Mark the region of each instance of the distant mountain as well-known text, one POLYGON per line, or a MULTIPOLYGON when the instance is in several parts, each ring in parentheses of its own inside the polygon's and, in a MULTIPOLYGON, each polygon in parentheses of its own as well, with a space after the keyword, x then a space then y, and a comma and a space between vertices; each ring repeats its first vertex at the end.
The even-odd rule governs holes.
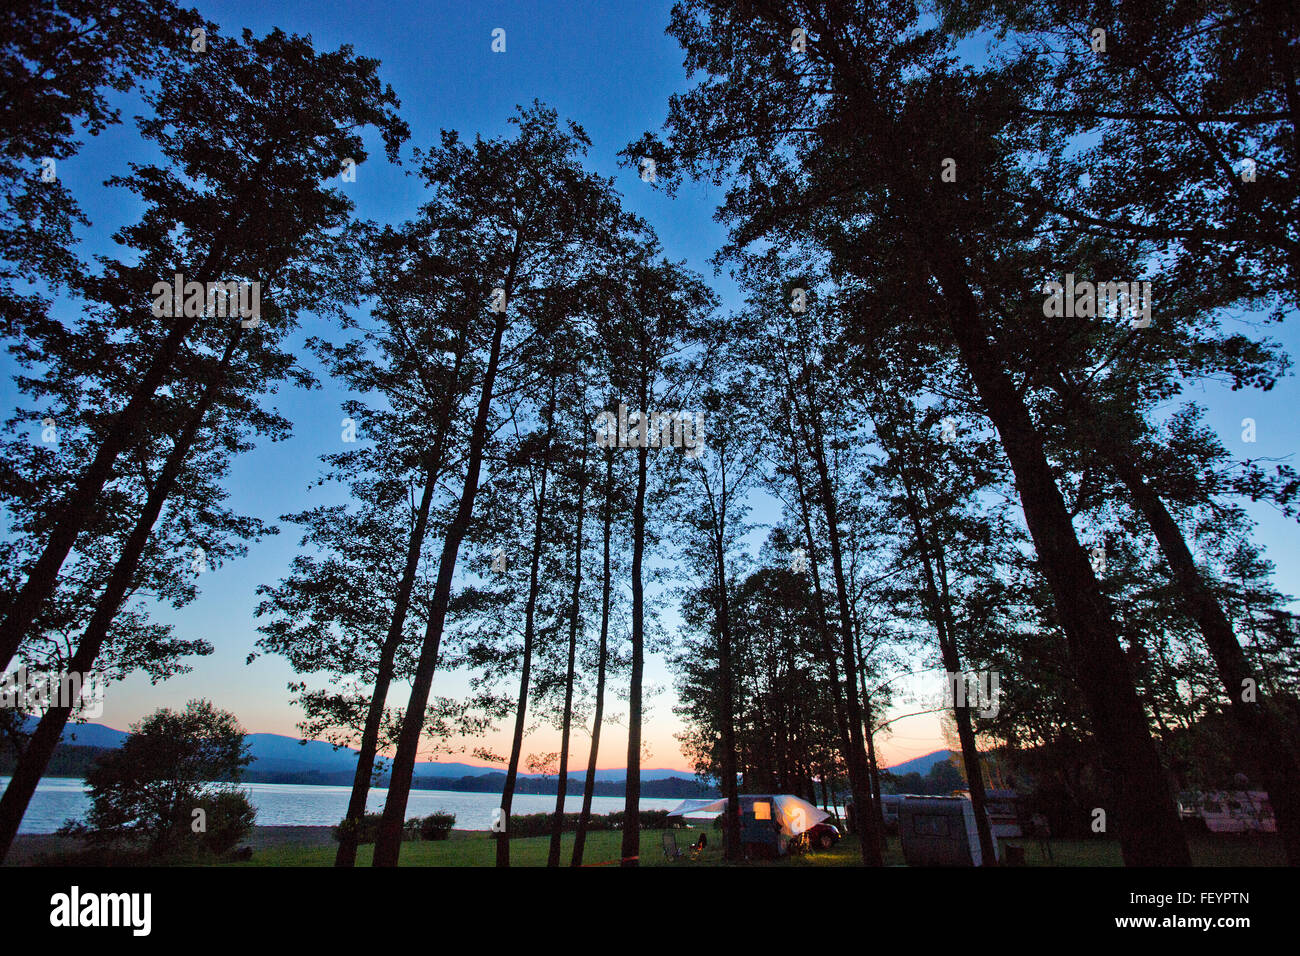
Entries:
MULTIPOLYGON (((677 779, 696 780, 693 771, 667 769, 642 769, 639 776, 643 781, 675 778, 677 779)), ((599 781, 623 781, 627 775, 624 767, 616 769, 597 770, 595 778, 599 781)), ((583 772, 585 778, 585 768, 583 772)))
POLYGON ((954 752, 947 750, 941 750, 886 768, 888 772, 897 775, 902 775, 913 772, 926 776, 935 764, 948 761, 954 752))
MULTIPOLYGON (((676 777, 641 781, 641 795, 645 797, 684 799, 721 796, 717 790, 702 786, 695 778, 676 777)), ((469 776, 458 779, 444 778, 425 778, 426 782, 436 779, 436 785, 420 787, 422 782, 418 777, 413 783, 414 788, 469 792, 502 793, 507 775, 499 771, 492 774, 469 776)), ((516 793, 548 795, 557 793, 556 779, 552 778, 543 779, 536 777, 525 778, 521 776, 516 785, 516 793)), ((593 792, 595 796, 620 797, 625 795, 625 779, 621 775, 617 780, 596 781, 593 792)), ((569 777, 568 794, 582 794, 585 780, 585 775, 569 777)))
MULTIPOLYGON (((308 774, 319 775, 331 782, 350 783, 358 752, 350 748, 335 749, 330 743, 319 741, 304 741, 278 734, 250 733, 245 738, 254 759, 245 775, 250 779, 272 775, 281 777, 308 774)), ((86 747, 115 748, 120 746, 129 733, 94 723, 68 725, 61 738, 62 743, 86 747)), ((414 781, 444 779, 459 780, 468 777, 502 773, 500 766, 483 766, 452 762, 428 761, 417 763, 414 770, 414 781)), ((641 780, 648 781, 674 778, 694 780, 690 771, 665 769, 649 769, 641 771, 641 780)), ((596 779, 603 782, 622 782, 626 775, 623 769, 597 770, 596 779)), ((29 717, 23 729, 28 732, 34 731, 37 721, 29 717)), ((530 778, 540 775, 521 773, 519 777, 530 778)))
MULTIPOLYGON (((85 724, 68 724, 61 737, 61 742, 84 746, 107 748, 117 748, 129 734, 99 724, 87 723, 85 724)), ((28 718, 23 730, 29 733, 35 729, 38 721, 34 718, 28 718)))

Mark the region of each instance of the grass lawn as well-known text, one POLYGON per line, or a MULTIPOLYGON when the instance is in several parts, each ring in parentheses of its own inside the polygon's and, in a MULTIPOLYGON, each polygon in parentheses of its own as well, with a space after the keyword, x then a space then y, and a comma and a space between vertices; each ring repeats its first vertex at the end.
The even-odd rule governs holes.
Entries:
MULTIPOLYGON (((709 829, 710 844, 698 860, 667 861, 662 850, 662 831, 653 830, 641 832, 641 865, 686 867, 734 865, 753 866, 855 866, 861 861, 856 837, 847 837, 831 850, 775 860, 725 864, 717 832, 709 829)), ((447 841, 411 841, 403 844, 400 859, 401 866, 494 866, 496 844, 485 832, 455 831, 447 841)), ((1195 866, 1285 866, 1285 859, 1276 836, 1191 836, 1192 859, 1195 866)), ((1025 846, 1027 866, 1122 866, 1118 844, 1113 841, 1077 840, 1052 840, 1053 863, 1042 859, 1034 841, 1013 841, 1025 846)), ((227 866, 331 866, 334 858, 334 846, 304 846, 286 845, 257 850, 250 861, 220 865, 227 866)), ((618 865, 622 834, 616 830, 588 833, 584 858, 587 864, 618 865)), ((511 840, 511 865, 544 867, 550 842, 547 836, 511 840)), ((885 865, 904 865, 898 841, 891 837, 885 855, 885 865)), ((697 838, 699 830, 676 830, 677 844, 684 850, 697 838)), ((567 866, 572 854, 573 834, 564 835, 560 861, 567 866)), ((357 866, 370 866, 374 845, 359 847, 357 866)))
MULTIPOLYGON (((495 866, 496 842, 484 831, 453 831, 447 841, 408 841, 403 843, 399 861, 400 866, 495 866)), ((329 866, 334 863, 335 845, 325 846, 300 846, 288 845, 256 850, 251 861, 221 864, 225 866, 329 866)), ((620 856, 622 833, 618 831, 595 831, 587 834, 584 859, 587 864, 605 863, 616 866, 620 856)), ((511 864, 521 866, 545 866, 549 849, 549 837, 514 838, 511 842, 511 864)), ((641 832, 641 865, 669 865, 662 850, 662 830, 641 832)), ((697 862, 677 865, 721 864, 721 849, 710 846, 697 862)), ((574 837, 572 833, 562 836, 561 863, 567 866, 571 858, 574 837)), ((357 866, 370 866, 373 854, 373 843, 358 847, 357 866)), ((676 830, 678 845, 684 849, 699 837, 696 830, 676 830)))

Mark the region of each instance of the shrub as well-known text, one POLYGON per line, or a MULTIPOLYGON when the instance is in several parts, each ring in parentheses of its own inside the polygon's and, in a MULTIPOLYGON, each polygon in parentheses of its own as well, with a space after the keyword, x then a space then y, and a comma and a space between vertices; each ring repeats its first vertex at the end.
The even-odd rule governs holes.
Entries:
POLYGON ((425 840, 447 840, 456 821, 456 816, 444 810, 439 810, 425 817, 420 823, 420 835, 425 840))
MULTIPOLYGON (((640 829, 647 830, 677 829, 684 828, 688 825, 683 818, 679 817, 668 818, 668 811, 664 809, 656 810, 640 810, 639 815, 640 829)), ((607 815, 608 829, 622 829, 626 812, 618 811, 607 815)))
MULTIPOLYGON (((357 825, 357 845, 371 844, 376 841, 378 829, 382 818, 382 812, 364 814, 357 825)), ((421 839, 422 820, 416 816, 407 820, 403 826, 402 837, 404 841, 421 839)), ((342 832, 351 824, 346 818, 337 825, 331 828, 332 837, 336 842, 340 841, 342 832)))
POLYGON ((193 700, 180 713, 161 708, 136 724, 120 747, 101 754, 85 777, 91 803, 84 822, 69 821, 62 832, 83 836, 100 845, 146 846, 153 857, 198 856, 220 845, 228 849, 252 827, 253 811, 243 793, 229 786, 214 786, 207 781, 237 781, 249 759, 242 730, 233 714, 219 710, 207 701, 193 700), (205 810, 206 831, 198 834, 193 828, 195 808, 205 810))
MULTIPOLYGON (((512 838, 523 838, 550 835, 554 813, 536 813, 510 816, 509 833, 512 838)), ((641 828, 648 830, 683 828, 689 825, 680 817, 667 818, 667 810, 642 810, 639 815, 641 828)), ((591 814, 587 830, 593 832, 622 829, 625 814, 622 810, 605 815, 591 814)), ((579 813, 565 813, 563 817, 562 832, 575 832, 580 818, 579 813)))
POLYGON ((350 820, 346 818, 336 826, 332 828, 332 834, 335 841, 340 841, 342 833, 348 828, 355 825, 358 844, 375 843, 378 827, 382 817, 382 813, 366 813, 355 824, 350 820))
MULTIPOLYGON (((199 842, 208 852, 220 856, 234 848, 237 843, 251 832, 255 818, 255 810, 244 792, 234 788, 222 788, 203 793, 194 806, 204 811, 206 818, 206 832, 198 834, 199 842)), ((181 826, 191 828, 192 814, 191 820, 181 820, 181 826)))

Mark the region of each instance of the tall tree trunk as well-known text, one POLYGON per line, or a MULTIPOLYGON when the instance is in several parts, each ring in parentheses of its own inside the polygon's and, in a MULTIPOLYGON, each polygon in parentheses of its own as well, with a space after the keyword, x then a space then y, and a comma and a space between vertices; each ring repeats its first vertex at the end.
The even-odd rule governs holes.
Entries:
MULTIPOLYGON (((116 414, 92 460, 58 510, 58 517, 40 556, 33 565, 24 584, 6 606, 0 626, 0 672, 6 670, 45 601, 54 593, 62 566, 86 522, 95 512, 95 505, 113 473, 116 461, 147 420, 151 401, 168 374, 172 372, 185 340, 202 316, 174 316, 175 321, 135 385, 126 405, 116 414)), ((278 144, 271 143, 248 179, 232 196, 230 209, 237 210, 217 233, 195 277, 199 282, 225 269, 229 240, 251 207, 245 200, 259 188, 268 166, 278 149, 278 144)))
POLYGON ((880 778, 876 750, 874 746, 874 726, 873 709, 869 698, 864 693, 864 706, 867 722, 868 769, 870 781, 870 786, 879 822, 882 851, 889 845, 884 823, 884 810, 881 792, 880 778))
MULTIPOLYGON (((816 546, 811 519, 811 512, 804 484, 803 470, 797 447, 797 440, 792 438, 792 469, 805 537, 808 547, 809 570, 813 586, 815 620, 822 654, 831 684, 833 712, 839 737, 840 747, 850 774, 850 789, 852 789, 851 742, 845 710, 842 686, 830 631, 825 598, 820 577, 820 557, 816 546)), ((795 405, 791 389, 791 404, 795 405)))
MULTIPOLYGON (((907 510, 922 561, 923 579, 931 620, 936 632, 944 666, 950 681, 964 682, 947 585, 946 574, 942 574, 943 550, 936 537, 932 539, 923 517, 919 495, 910 478, 909 467, 902 457, 902 445, 893 426, 888 426, 894 438, 894 448, 890 453, 903 486, 907 510), (936 579, 936 563, 943 578, 942 595, 936 579)), ((987 866, 996 865, 997 857, 989 818, 981 763, 968 704, 957 705, 958 695, 954 692, 954 713, 983 862, 987 866)))
MULTIPOLYGON (((1116 785, 1113 810, 1107 817, 1116 824, 1126 865, 1190 865, 1187 843, 1144 711, 1108 608, 1074 530, 1040 438, 1024 402, 1004 367, 1005 357, 997 351, 980 316, 978 303, 954 259, 940 261, 936 272, 948 307, 947 322, 1013 469, 1024 513, 1044 576, 1051 588, 1059 620, 1091 714, 1102 752, 1116 785)), ((943 248, 943 239, 936 237, 935 248, 943 248)))
POLYGON ((582 866, 586 832, 590 820, 604 707, 612 579, 611 572, 612 510, 614 448, 606 449, 606 470, 604 496, 602 504, 603 549, 602 596, 601 620, 592 737, 583 795, 583 802, 576 831, 571 866, 582 866))
POLYGON ((396 866, 400 852, 402 832, 413 773, 451 592, 451 585, 460 546, 471 520, 488 428, 494 385, 499 365, 506 315, 504 311, 497 314, 481 394, 470 442, 468 465, 461 498, 456 515, 448 528, 440 558, 438 575, 410 699, 404 716, 392 769, 385 808, 377 834, 373 866, 396 866))
POLYGON ((855 638, 859 653, 859 676, 861 696, 863 704, 867 750, 867 766, 868 780, 874 804, 875 812, 879 820, 880 843, 883 851, 888 849, 888 837, 886 832, 883 803, 881 797, 880 778, 874 739, 875 721, 871 695, 868 689, 865 678, 865 656, 862 652, 862 644, 855 624, 855 638))
MULTIPOLYGON (((382 647, 377 669, 375 686, 370 699, 362 735, 345 824, 341 829, 335 867, 350 867, 355 865, 358 830, 365 813, 378 746, 378 738, 386 703, 386 698, 393 676, 395 657, 401 641, 437 478, 437 466, 432 463, 426 472, 423 491, 408 543, 407 559, 394 601, 394 610, 382 647)), ((440 459, 441 429, 435 448, 435 460, 440 459)))
MULTIPOLYGON (((402 637, 420 557, 426 534, 433 496, 443 463, 444 448, 456 392, 450 389, 440 403, 438 424, 432 449, 426 465, 423 490, 408 543, 406 562, 394 601, 392 617, 382 646, 376 674, 376 683, 367 709, 345 824, 341 829, 335 867, 350 867, 355 865, 358 829, 365 814, 378 747, 378 739, 386 704, 387 695, 394 673, 394 665, 402 637)), ((451 381, 458 381, 463 359, 463 349, 459 343, 451 381)))
POLYGON ((732 674, 730 611, 726 580, 725 549, 722 527, 725 527, 725 505, 720 520, 722 524, 714 534, 715 572, 717 579, 715 603, 718 631, 722 729, 722 794, 727 800, 725 812, 727 818, 724 834, 724 851, 727 859, 740 859, 740 811, 738 797, 734 683, 732 674))
MULTIPOLYGON (((243 330, 236 326, 210 382, 204 388, 181 433, 177 438, 150 490, 141 513, 125 541, 85 630, 68 664, 67 673, 87 673, 92 669, 115 617, 127 595, 154 526, 166 502, 173 491, 205 419, 220 393, 225 377, 243 330)), ((52 706, 46 711, 18 761, 13 776, 0 801, 0 863, 6 856, 33 795, 72 712, 72 706, 52 706)))
POLYGON ((548 853, 548 866, 557 868, 560 864, 561 842, 564 818, 564 806, 567 793, 568 756, 570 743, 578 628, 582 577, 583 541, 583 524, 587 475, 587 445, 585 441, 581 458, 575 539, 575 564, 572 589, 565 691, 563 710, 556 807, 548 853))
MULTIPOLYGON (((1180 527, 1139 466, 1136 449, 1120 437, 1121 431, 1088 429, 1088 443, 1100 454, 1129 492, 1136 509, 1144 516, 1173 574, 1182 608, 1196 623, 1214 660, 1229 703, 1231 714, 1243 732, 1249 758, 1269 796, 1289 864, 1300 865, 1300 763, 1295 748, 1264 701, 1257 694, 1252 702, 1243 698, 1247 680, 1256 680, 1223 607, 1201 574, 1180 527)), ((1062 400, 1093 423, 1104 421, 1094 405, 1060 373, 1052 381, 1062 400)))
POLYGON ((840 619, 841 652, 845 663, 846 713, 850 736, 849 764, 856 816, 861 832, 861 851, 863 863, 870 866, 883 866, 883 859, 880 838, 880 816, 875 810, 868 779, 862 708, 858 690, 856 653, 839 532, 836 498, 824 452, 824 439, 809 378, 809 405, 807 418, 803 428, 806 446, 815 466, 819 493, 825 515, 840 619))
POLYGON ((637 487, 633 511, 632 588, 632 655, 629 688, 629 709, 625 809, 621 849, 621 866, 639 866, 639 812, 642 723, 642 690, 644 655, 644 602, 642 568, 645 540, 645 505, 648 465, 648 450, 646 446, 646 405, 643 401, 640 425, 642 445, 638 450, 637 487))
POLYGON ((1300 773, 1295 746, 1280 727, 1266 700, 1259 693, 1258 681, 1217 598, 1200 573, 1180 528, 1156 491, 1146 481, 1139 466, 1108 441, 1097 443, 1148 523, 1172 571, 1184 610, 1197 624, 1213 658, 1230 705, 1230 711, 1241 730, 1249 756, 1269 796, 1289 864, 1300 865, 1300 773), (1253 682, 1257 692, 1247 700, 1248 682, 1253 682))
MULTIPOLYGON (((967 699, 965 706, 953 706, 965 772, 970 790, 983 862, 987 867, 997 863, 996 847, 991 830, 991 823, 987 808, 987 796, 984 783, 983 768, 974 731, 970 704, 967 699)), ((942 659, 951 681, 965 681, 953 626, 950 602, 945 583, 940 601, 945 625, 940 644, 942 659)), ((954 705, 956 704, 956 685, 954 685, 954 705)))
POLYGON ((548 404, 546 445, 543 455, 536 508, 530 565, 529 588, 526 601, 523 655, 512 742, 500 807, 506 830, 497 834, 496 853, 496 867, 509 867, 511 833, 509 827, 514 791, 516 786, 524 736, 535 632, 536 608, 539 586, 539 575, 547 499, 547 486, 549 474, 552 419, 555 406, 548 404))

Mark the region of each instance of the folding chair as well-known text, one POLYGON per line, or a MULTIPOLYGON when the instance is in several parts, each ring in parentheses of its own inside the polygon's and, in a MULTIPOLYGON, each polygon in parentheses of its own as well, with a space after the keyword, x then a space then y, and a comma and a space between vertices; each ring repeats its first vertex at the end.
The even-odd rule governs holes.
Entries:
POLYGON ((665 830, 662 834, 662 840, 665 857, 670 861, 675 861, 681 858, 682 854, 677 844, 674 831, 672 830, 665 830))

